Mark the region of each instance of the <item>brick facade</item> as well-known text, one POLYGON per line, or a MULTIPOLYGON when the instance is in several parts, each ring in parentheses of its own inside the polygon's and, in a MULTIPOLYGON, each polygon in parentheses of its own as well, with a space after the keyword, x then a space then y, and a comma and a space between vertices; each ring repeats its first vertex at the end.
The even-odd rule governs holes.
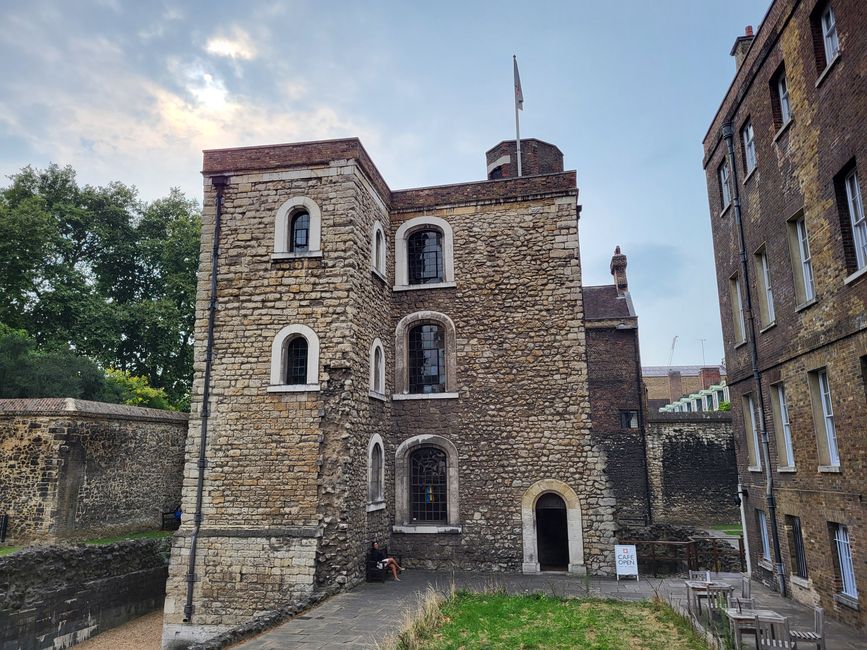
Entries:
POLYGON ((867 95, 863 81, 867 70, 866 5, 856 0, 831 0, 840 47, 837 59, 824 61, 824 47, 816 23, 826 3, 775 0, 759 29, 704 140, 706 174, 740 479, 747 493, 743 503, 754 575, 770 582, 773 565, 762 558, 756 511, 768 512, 764 496, 765 471, 773 472, 783 568, 790 595, 804 602, 820 604, 831 617, 863 629, 867 623, 864 596, 848 597, 842 594, 841 570, 833 534, 835 524, 847 526, 855 581, 859 595, 867 589, 867 520, 862 495, 867 487, 865 440, 867 365, 867 275, 856 273, 848 211, 839 174, 857 167, 862 187, 867 179, 867 95), (729 186, 741 205, 749 281, 741 286, 750 293, 756 326, 745 308, 747 343, 736 341, 731 277, 743 278, 734 205, 723 206, 718 170, 726 155, 721 129, 729 121, 734 129, 736 181, 729 186), (757 429, 767 425, 771 466, 751 469, 743 396, 749 394, 765 410, 756 414, 757 429), (839 461, 836 465, 823 457, 822 397, 810 385, 824 368, 830 385, 839 461), (806 225, 816 298, 806 301, 798 274, 801 263, 797 242, 792 240, 794 221, 802 216, 806 225), (777 386, 784 385, 789 417, 794 461, 790 467, 777 440, 784 436, 775 402, 777 386), (754 256, 763 247, 767 255, 776 318, 773 323, 763 322, 764 287, 754 256), (739 132, 749 117, 754 128, 757 166, 750 174, 744 168, 744 144, 739 132), (784 69, 793 116, 791 122, 782 126, 775 80, 784 69), (801 520, 807 577, 795 577, 795 517, 801 520), (760 390, 753 380, 749 353, 754 340, 762 379, 760 390))

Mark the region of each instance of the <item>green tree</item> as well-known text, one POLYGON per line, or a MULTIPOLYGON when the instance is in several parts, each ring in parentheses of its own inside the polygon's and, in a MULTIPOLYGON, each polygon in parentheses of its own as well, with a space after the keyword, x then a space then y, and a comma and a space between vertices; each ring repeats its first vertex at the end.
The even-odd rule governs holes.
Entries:
POLYGON ((107 369, 105 375, 106 382, 103 391, 103 400, 131 405, 170 410, 177 410, 170 402, 165 390, 151 387, 146 377, 134 376, 124 371, 113 369, 107 369))

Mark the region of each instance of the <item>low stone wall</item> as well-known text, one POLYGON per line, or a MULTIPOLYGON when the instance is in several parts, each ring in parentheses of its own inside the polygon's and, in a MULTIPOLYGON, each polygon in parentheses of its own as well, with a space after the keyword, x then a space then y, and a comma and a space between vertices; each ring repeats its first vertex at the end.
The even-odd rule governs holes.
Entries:
POLYGON ((159 529, 162 513, 174 510, 180 503, 187 415, 154 409, 61 398, 43 399, 0 399, 0 446, 4 460, 0 470, 0 514, 9 514, 8 544, 21 545, 34 541, 50 541, 84 539, 143 529, 159 529))
POLYGON ((639 569, 642 575, 657 574, 684 574, 689 570, 687 550, 684 545, 680 546, 659 544, 641 544, 642 541, 692 542, 690 553, 694 570, 708 570, 714 572, 740 572, 746 570, 739 549, 732 545, 728 539, 710 536, 706 531, 686 526, 667 524, 655 524, 647 527, 620 529, 618 536, 619 543, 635 543, 638 557, 639 569))
POLYGON ((735 500, 737 489, 737 469, 730 412, 706 413, 648 413, 646 420, 646 431, 648 463, 653 503, 653 522, 703 525, 738 522, 740 517, 735 500))
POLYGON ((36 547, 0 558, 0 650, 41 650, 45 648, 66 648, 136 617, 160 608, 163 602, 170 544, 169 538, 121 542, 102 546, 65 545, 36 547))

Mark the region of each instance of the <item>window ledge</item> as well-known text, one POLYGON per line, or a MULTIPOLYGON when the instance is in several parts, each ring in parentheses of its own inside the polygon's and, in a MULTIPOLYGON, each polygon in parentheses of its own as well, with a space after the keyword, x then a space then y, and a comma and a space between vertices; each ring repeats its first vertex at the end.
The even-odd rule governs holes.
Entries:
POLYGON ((794 466, 780 466, 776 469, 778 473, 792 473, 796 472, 796 467, 794 466))
POLYGON ((316 251, 296 252, 273 252, 271 256, 271 261, 276 261, 296 259, 321 258, 322 254, 321 249, 316 251))
POLYGON ((773 142, 777 142, 777 141, 789 128, 795 119, 791 116, 788 121, 780 127, 776 133, 773 138, 773 142))
POLYGON ((414 534, 460 534, 463 527, 454 525, 410 525, 394 525, 391 531, 395 533, 414 534))
POLYGON ((841 469, 840 465, 822 465, 817 467, 818 473, 841 473, 841 469))
POLYGON ((267 392, 272 393, 312 392, 320 391, 320 384, 315 384, 281 385, 271 385, 267 387, 267 392))
POLYGON ((824 81, 828 75, 830 71, 835 65, 841 57, 841 50, 838 51, 832 60, 827 64, 825 68, 822 72, 817 79, 815 83, 817 89, 824 81))
POLYGON ((381 401, 385 402, 388 398, 385 394, 370 390, 368 393, 368 397, 381 401))
POLYGON ((732 203, 730 200, 720 211, 718 215, 719 219, 720 218, 724 217, 731 207, 732 203))
POLYGON ((393 291, 397 292, 404 291, 410 291, 430 289, 453 288, 456 286, 456 282, 439 282, 441 283, 436 283, 412 285, 393 285, 393 291))
POLYGON ((758 466, 748 466, 747 469, 750 472, 754 472, 758 473, 762 472, 762 469, 760 465, 756 465, 758 466))
POLYGON ((776 326, 777 324, 776 320, 774 320, 759 331, 762 333, 762 334, 770 330, 776 326))
POLYGON ((759 559, 758 565, 769 572, 773 573, 773 565, 770 560, 763 557, 759 559))
POLYGON ((818 303, 818 299, 815 297, 799 305, 795 309, 795 311, 798 312, 805 310, 814 305, 818 303))
POLYGON ((444 392, 442 393, 395 394, 392 395, 392 399, 400 401, 407 400, 424 400, 447 399, 457 399, 460 395, 456 392, 444 392))
POLYGON ((744 185, 746 185, 748 181, 752 178, 756 171, 757 171, 758 165, 756 164, 747 174, 744 179, 742 183, 744 185))
POLYGON ((847 285, 852 283, 864 276, 867 275, 867 265, 865 267, 851 274, 845 278, 844 283, 847 285))
POLYGON ((387 285, 388 281, 385 275, 380 271, 374 267, 370 268, 371 274, 387 285))
POLYGON ((859 605, 857 599, 845 594, 839 593, 833 595, 834 601, 839 604, 852 609, 856 611, 860 611, 859 605))
POLYGON ((737 349, 743 346, 747 343, 746 339, 736 343, 734 347, 734 349, 737 349))
POLYGON ((373 502, 367 504, 366 509, 367 512, 372 512, 380 510, 384 510, 386 505, 384 500, 373 502))
POLYGON ((808 579, 793 575, 791 575, 789 579, 791 583, 797 586, 806 589, 811 589, 810 583, 808 579))

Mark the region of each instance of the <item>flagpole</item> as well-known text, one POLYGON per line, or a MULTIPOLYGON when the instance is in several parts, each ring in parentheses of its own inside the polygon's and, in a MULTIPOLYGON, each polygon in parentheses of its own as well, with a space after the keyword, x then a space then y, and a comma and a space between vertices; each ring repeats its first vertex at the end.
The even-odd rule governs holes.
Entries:
MULTIPOLYGON (((521 145, 519 123, 519 105, 517 93, 515 95, 515 111, 516 133, 517 172, 518 177, 522 176, 522 166, 521 145)), ((517 79, 517 69, 516 56, 513 54, 513 60, 516 77, 516 84, 520 82, 517 79)))

